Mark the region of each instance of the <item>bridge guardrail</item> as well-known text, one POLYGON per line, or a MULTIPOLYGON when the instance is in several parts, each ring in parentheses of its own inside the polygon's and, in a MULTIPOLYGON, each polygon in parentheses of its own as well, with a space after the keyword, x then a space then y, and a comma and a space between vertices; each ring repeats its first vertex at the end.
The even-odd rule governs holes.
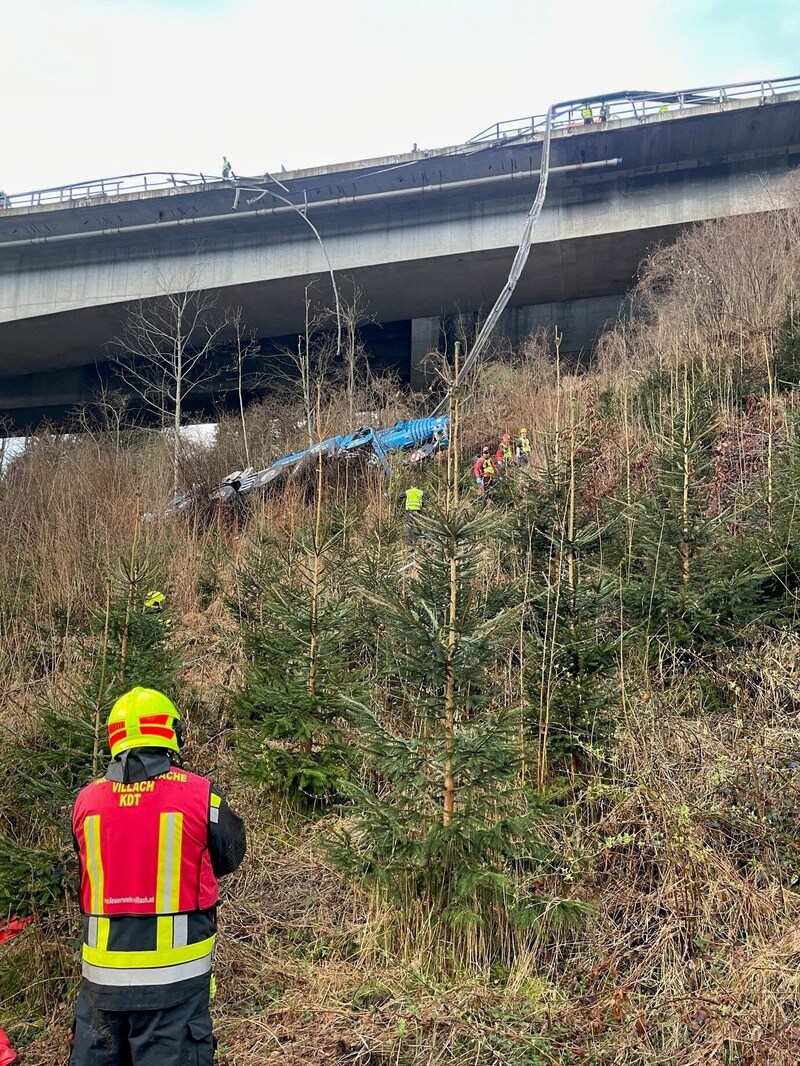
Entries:
MULTIPOLYGON (((591 125, 630 118, 642 119, 664 111, 684 111, 694 107, 715 104, 723 108, 730 101, 745 98, 758 98, 761 103, 767 103, 783 94, 800 90, 800 74, 784 78, 737 83, 663 93, 644 91, 618 93, 586 98, 558 108, 553 117, 553 128, 566 128, 588 124, 582 112, 587 105, 592 109, 591 125)), ((206 185, 223 181, 222 176, 183 172, 150 172, 94 179, 67 185, 11 194, 0 193, 0 208, 29 208, 58 203, 80 204, 85 201, 154 190, 206 185)), ((465 142, 469 145, 500 143, 545 131, 545 114, 496 122, 465 142)))
POLYGON ((79 205, 81 201, 99 198, 117 197, 125 194, 216 183, 224 180, 221 176, 176 172, 151 172, 102 178, 66 185, 12 194, 4 194, 6 208, 34 207, 49 204, 66 202, 79 205))
MULTIPOLYGON (((800 90, 800 75, 790 77, 659 93, 647 91, 612 94, 596 97, 588 97, 558 110, 553 119, 553 128, 566 128, 630 118, 641 119, 665 111, 684 111, 693 107, 716 104, 722 107, 730 101, 745 98, 758 98, 761 103, 766 103, 783 94, 800 90), (591 124, 582 112, 585 106, 592 108, 591 124)), ((544 132, 546 114, 501 121, 493 124, 469 139, 466 144, 498 142, 544 132)))

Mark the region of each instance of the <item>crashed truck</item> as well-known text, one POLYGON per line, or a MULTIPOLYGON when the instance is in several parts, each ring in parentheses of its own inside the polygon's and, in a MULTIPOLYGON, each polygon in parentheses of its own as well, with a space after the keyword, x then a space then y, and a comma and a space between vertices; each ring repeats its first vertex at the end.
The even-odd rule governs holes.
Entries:
MULTIPOLYGON (((392 472, 387 456, 402 452, 404 460, 411 463, 421 462, 448 445, 449 418, 441 416, 401 421, 386 429, 362 427, 347 435, 327 438, 305 449, 280 458, 268 467, 260 470, 250 467, 228 474, 210 494, 210 499, 230 503, 257 490, 262 490, 298 469, 305 463, 318 457, 344 457, 367 452, 371 463, 381 465, 388 476, 392 472)), ((176 495, 167 507, 168 515, 183 510, 200 496, 200 486, 194 486, 189 492, 176 495)))

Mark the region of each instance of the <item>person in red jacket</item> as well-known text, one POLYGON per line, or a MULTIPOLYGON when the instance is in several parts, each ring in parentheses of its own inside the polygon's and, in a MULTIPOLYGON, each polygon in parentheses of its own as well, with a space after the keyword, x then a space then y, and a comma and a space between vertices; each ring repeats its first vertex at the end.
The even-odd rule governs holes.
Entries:
POLYGON ((77 797, 71 823, 80 862, 80 905, 83 916, 82 979, 76 1010, 69 1066, 210 1066, 215 1052, 209 1007, 216 929, 217 879, 239 867, 246 850, 244 824, 209 780, 184 770, 176 761, 183 742, 179 711, 168 697, 153 689, 136 687, 117 700, 108 718, 108 734, 112 760, 103 777, 87 785, 77 797))
POLYGON ((484 446, 481 454, 474 464, 473 473, 475 477, 478 492, 481 496, 494 484, 495 466, 490 454, 490 450, 488 446, 484 446))
POLYGON ((17 1055, 12 1046, 4 1030, 0 1026, 0 1066, 8 1066, 17 1061, 17 1055))
MULTIPOLYGON (((21 918, 13 915, 0 925, 0 945, 12 939, 22 932, 25 928, 33 922, 33 918, 29 916, 21 918)), ((17 1061, 17 1055, 5 1030, 0 1025, 0 1066, 8 1066, 17 1061)))

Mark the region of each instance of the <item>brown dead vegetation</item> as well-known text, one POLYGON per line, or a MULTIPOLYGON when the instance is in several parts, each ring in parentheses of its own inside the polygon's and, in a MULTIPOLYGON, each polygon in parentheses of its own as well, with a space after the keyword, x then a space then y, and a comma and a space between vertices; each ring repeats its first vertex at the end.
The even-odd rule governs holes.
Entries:
MULTIPOLYGON (((800 639, 794 630, 773 636, 743 656, 717 659, 713 702, 702 685, 666 683, 643 668, 620 677, 621 715, 609 760, 572 793, 563 818, 546 830, 564 863, 542 891, 586 903, 590 914, 580 931, 545 922, 509 968, 455 964, 447 946, 418 931, 405 935, 391 909, 361 893, 328 866, 318 843, 326 821, 302 828, 283 824, 260 796, 240 781, 227 743, 223 693, 238 682, 240 648, 223 599, 232 592, 232 571, 260 529, 296 529, 314 488, 301 476, 234 515, 211 510, 141 526, 148 560, 169 590, 176 640, 185 651, 185 685, 198 704, 187 762, 216 779, 249 821, 251 850, 244 868, 224 886, 216 1011, 221 1066, 411 1066, 531 1066, 587 1064, 616 1066, 795 1066, 800 1059, 800 793, 796 769, 800 740, 800 639)), ((708 510, 737 523, 736 503, 769 477, 776 448, 788 448, 786 413, 794 399, 779 395, 769 369, 778 327, 799 287, 800 215, 796 208, 759 219, 735 219, 700 227, 644 263, 635 301, 642 317, 604 337, 597 369, 581 375, 566 372, 555 357, 552 336, 533 337, 508 362, 485 365, 473 384, 461 431, 464 465, 483 442, 526 424, 535 448, 520 492, 535 490, 537 470, 555 446, 581 448, 588 472, 581 489, 591 499, 624 499, 652 477, 653 421, 641 398, 641 383, 663 373, 653 397, 659 421, 669 417, 687 359, 713 367, 718 385, 714 486, 708 510), (753 384, 752 400, 738 404, 733 384, 746 372, 753 384), (620 402, 609 411, 602 400, 612 387, 620 402)), ((48 686, 57 691, 74 664, 60 619, 81 616, 97 602, 128 543, 138 510, 158 512, 171 474, 169 452, 154 435, 135 447, 112 447, 100 437, 67 442, 44 436, 13 465, 0 486, 5 521, 0 532, 0 673, 4 695, 0 724, 14 726, 48 686)), ((3 966, 25 967, 37 992, 38 1018, 14 1019, 0 1001, 0 1014, 21 1038, 35 1037, 25 1050, 24 1066, 54 1066, 63 1061, 71 1007, 66 997, 48 994, 47 982, 76 972, 73 912, 60 922, 40 923, 3 950, 3 966)), ((343 505, 358 497, 364 538, 392 516, 381 477, 333 465, 325 474, 325 498, 343 505)), ((265 462, 302 443, 288 413, 266 406, 250 413, 249 446, 265 462)), ((236 424, 224 425, 215 452, 185 460, 195 479, 210 483, 240 462, 236 424)), ((337 397, 324 417, 332 432, 353 409, 353 397, 337 397)), ((380 416, 390 420, 410 411, 399 396, 385 395, 380 416)))

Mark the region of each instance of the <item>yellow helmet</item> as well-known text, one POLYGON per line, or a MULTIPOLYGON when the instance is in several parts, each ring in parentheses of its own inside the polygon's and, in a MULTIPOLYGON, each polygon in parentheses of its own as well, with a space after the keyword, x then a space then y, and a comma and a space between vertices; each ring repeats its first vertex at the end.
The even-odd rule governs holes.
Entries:
POLYGON ((179 712, 170 699, 158 690, 137 686, 120 697, 111 709, 107 723, 109 744, 112 758, 133 747, 155 747, 179 752, 182 745, 179 712))
POLYGON ((520 435, 527 435, 528 431, 526 427, 521 427, 519 431, 520 435))

